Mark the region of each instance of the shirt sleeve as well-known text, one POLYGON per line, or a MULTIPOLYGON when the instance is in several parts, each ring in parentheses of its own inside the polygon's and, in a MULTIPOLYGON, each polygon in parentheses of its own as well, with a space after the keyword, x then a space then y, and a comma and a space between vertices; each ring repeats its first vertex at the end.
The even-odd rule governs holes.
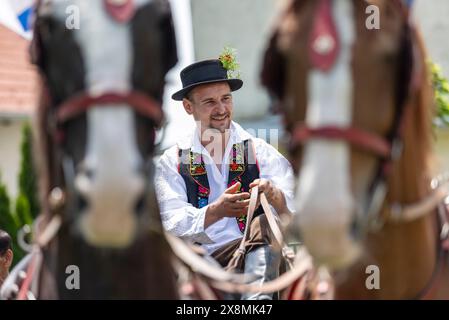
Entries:
POLYGON ((261 139, 255 139, 256 157, 259 164, 260 173, 260 177, 269 180, 279 189, 283 192, 286 202, 287 208, 293 213, 295 212, 294 193, 294 183, 295 183, 293 170, 289 161, 271 145, 261 139))
POLYGON ((185 183, 178 171, 178 161, 177 148, 175 147, 166 151, 161 157, 156 164, 155 185, 156 193, 159 204, 161 217, 164 228, 169 232, 183 239, 202 244, 210 244, 214 243, 205 232, 204 225, 205 216, 208 206, 198 209, 188 202, 185 183))

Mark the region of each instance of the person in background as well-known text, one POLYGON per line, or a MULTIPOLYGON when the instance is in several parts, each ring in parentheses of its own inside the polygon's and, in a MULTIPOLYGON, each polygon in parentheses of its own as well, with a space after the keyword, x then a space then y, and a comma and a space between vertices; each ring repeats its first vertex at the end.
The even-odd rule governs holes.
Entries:
POLYGON ((3 283, 9 274, 9 270, 12 264, 13 258, 12 244, 12 240, 9 234, 6 232, 0 229, 0 289, 3 284, 3 283))

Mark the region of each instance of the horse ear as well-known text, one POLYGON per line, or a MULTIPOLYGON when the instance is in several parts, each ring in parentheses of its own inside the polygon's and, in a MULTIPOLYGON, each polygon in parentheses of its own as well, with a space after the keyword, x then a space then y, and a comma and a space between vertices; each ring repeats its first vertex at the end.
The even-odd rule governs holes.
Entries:
POLYGON ((280 51, 278 47, 278 32, 276 31, 270 40, 268 47, 265 52, 263 60, 263 64, 261 74, 261 81, 263 86, 267 88, 270 93, 275 99, 280 100, 284 97, 285 89, 286 66, 286 62, 284 57, 280 51))
POLYGON ((161 26, 165 41, 163 47, 164 52, 162 56, 165 57, 164 62, 165 69, 164 72, 167 72, 177 64, 178 60, 177 47, 175 30, 172 16, 172 12, 169 3, 167 3, 165 12, 161 21, 161 26))

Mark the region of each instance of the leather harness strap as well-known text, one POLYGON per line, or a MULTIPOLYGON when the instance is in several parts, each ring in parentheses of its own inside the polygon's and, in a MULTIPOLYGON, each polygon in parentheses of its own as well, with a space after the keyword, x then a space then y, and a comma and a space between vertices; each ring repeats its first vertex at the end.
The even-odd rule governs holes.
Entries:
POLYGON ((441 231, 437 239, 437 260, 433 271, 431 277, 429 281, 425 287, 416 297, 416 299, 423 300, 427 300, 434 299, 439 286, 441 282, 445 280, 442 278, 444 274, 445 264, 449 263, 448 262, 449 250, 449 240, 448 225, 449 227, 448 213, 447 209, 442 202, 438 207, 438 213, 441 231))
POLYGON ((85 112, 93 106, 98 107, 114 104, 126 104, 133 108, 136 112, 153 120, 157 126, 161 125, 163 118, 163 114, 161 106, 155 99, 143 93, 136 91, 133 91, 123 94, 111 92, 112 93, 106 93, 99 96, 93 96, 83 93, 73 97, 65 102, 57 108, 57 113, 56 117, 57 123, 63 123, 85 112))
MULTIPOLYGON (((174 236, 167 232, 164 232, 165 237, 176 257, 194 272, 200 274, 208 279, 207 283, 211 284, 214 288, 228 292, 240 293, 249 292, 259 292, 266 293, 278 291, 287 287, 312 270, 313 266, 311 258, 304 248, 299 250, 295 258, 292 254, 286 255, 289 250, 283 250, 284 257, 290 262, 291 269, 274 280, 260 285, 245 284, 246 279, 244 275, 227 272, 221 268, 213 265, 201 256, 182 240, 174 236)), ((47 245, 55 237, 59 230, 62 222, 60 215, 55 214, 43 230, 36 238, 32 260, 28 266, 27 271, 27 276, 23 282, 19 291, 18 300, 24 300, 29 297, 30 287, 33 281, 42 261, 41 256, 41 249, 47 245)), ((268 213, 267 217, 274 236, 279 245, 283 248, 287 247, 282 238, 282 234, 263 192, 261 195, 261 203, 264 209, 268 213)), ((204 283, 197 278, 195 280, 195 286, 202 296, 212 298, 212 291, 204 288, 204 283)), ((252 198, 248 214, 251 218, 251 212, 254 212, 257 201, 258 191, 258 186, 252 189, 252 198)))
POLYGON ((249 234, 249 231, 250 227, 256 207, 258 195, 258 186, 256 186, 251 190, 250 201, 247 213, 247 223, 242 239, 238 248, 234 253, 234 257, 242 255, 246 254, 245 243, 249 234))
POLYGON ((113 19, 120 23, 128 23, 134 15, 136 11, 136 5, 134 0, 103 0, 106 10, 113 19))
POLYGON ((381 137, 360 129, 352 127, 346 128, 342 128, 331 126, 316 128, 311 128, 301 125, 296 127, 292 136, 292 148, 296 148, 301 144, 311 139, 343 140, 350 143, 355 146, 368 151, 382 158, 388 158, 391 154, 392 147, 390 143, 381 137))
MULTIPOLYGON (((214 277, 211 284, 216 288, 227 292, 238 293, 256 292, 263 293, 269 293, 281 290, 287 287, 310 272, 313 267, 312 260, 309 254, 303 249, 295 256, 291 248, 284 242, 282 233, 265 195, 263 192, 259 193, 258 186, 254 186, 251 191, 250 201, 247 214, 247 226, 238 249, 233 256, 240 256, 245 254, 245 244, 253 216, 259 195, 260 201, 265 213, 272 233, 276 243, 282 250, 282 254, 289 266, 290 270, 286 272, 276 279, 265 283, 261 285, 254 285, 241 283, 237 283, 217 281, 214 277)), ((304 287, 304 290, 308 288, 304 287)))

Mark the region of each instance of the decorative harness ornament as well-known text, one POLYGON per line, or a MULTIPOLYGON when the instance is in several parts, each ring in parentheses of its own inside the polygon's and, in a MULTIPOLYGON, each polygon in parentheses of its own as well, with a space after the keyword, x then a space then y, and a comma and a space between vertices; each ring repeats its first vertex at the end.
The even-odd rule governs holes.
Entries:
POLYGON ((310 60, 313 67, 324 72, 329 71, 336 62, 340 49, 340 44, 332 14, 331 7, 331 0, 320 0, 312 31, 310 35, 309 52, 310 60))

